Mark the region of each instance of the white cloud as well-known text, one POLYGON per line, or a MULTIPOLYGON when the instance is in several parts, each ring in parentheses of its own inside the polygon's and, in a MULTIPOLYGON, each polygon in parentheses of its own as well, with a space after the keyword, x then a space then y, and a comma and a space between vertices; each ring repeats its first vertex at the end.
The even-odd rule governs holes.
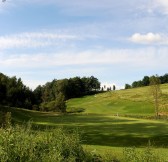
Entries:
POLYGON ((94 50, 79 52, 81 51, 71 52, 64 52, 56 54, 52 53, 48 54, 33 54, 11 55, 0 55, 0 62, 1 66, 10 68, 14 67, 27 68, 48 68, 48 67, 52 68, 58 66, 84 65, 104 65, 127 64, 134 67, 141 66, 149 66, 158 65, 158 63, 162 62, 162 63, 161 67, 167 58, 168 48, 159 48, 161 49, 153 48, 145 48, 143 49, 114 49, 104 50, 106 49, 99 51, 94 50))
POLYGON ((48 33, 42 32, 38 32, 40 33, 25 33, 10 35, 4 36, 0 36, 0 49, 16 48, 20 48, 24 47, 25 48, 36 47, 40 47, 52 45, 55 45, 61 41, 65 41, 78 39, 78 37, 74 35, 64 34, 48 33))
POLYGON ((135 43, 146 44, 152 44, 167 45, 168 43, 168 36, 162 34, 154 33, 150 33, 144 34, 136 33, 132 35, 130 39, 129 37, 129 40, 135 43))

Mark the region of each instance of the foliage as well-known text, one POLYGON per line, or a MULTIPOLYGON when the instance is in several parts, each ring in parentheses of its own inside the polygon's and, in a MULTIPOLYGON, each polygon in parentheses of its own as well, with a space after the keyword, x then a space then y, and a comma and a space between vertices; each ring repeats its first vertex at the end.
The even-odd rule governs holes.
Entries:
MULTIPOLYGON (((36 104, 42 105, 41 106, 41 110, 49 110, 54 108, 52 107, 45 107, 46 104, 50 102, 55 101, 55 110, 60 110, 65 112, 66 110, 63 110, 63 108, 59 108, 60 102, 60 94, 65 97, 62 97, 64 101, 61 103, 64 103, 67 99, 85 96, 85 95, 94 94, 98 92, 100 88, 100 83, 97 78, 96 78, 92 76, 90 77, 82 77, 84 78, 76 77, 68 79, 56 80, 55 78, 52 82, 48 82, 43 86, 38 86, 34 91, 34 95, 36 100, 36 104)), ((62 105, 64 108, 65 109, 65 106, 62 105)))
POLYGON ((125 84, 125 89, 130 89, 131 87, 131 85, 127 84, 125 84))
POLYGON ((66 108, 65 99, 65 95, 64 97, 63 93, 60 92, 57 97, 55 103, 55 110, 58 110, 64 113, 65 111, 66 113, 66 108))
POLYGON ((11 123, 11 118, 12 120, 11 116, 11 112, 6 112, 6 113, 2 111, 0 111, 1 115, 0 116, 0 120, 1 118, 0 124, 1 126, 0 127, 6 128, 10 127, 11 123))
POLYGON ((149 144, 143 151, 139 151, 134 147, 129 148, 125 148, 123 151, 124 158, 123 159, 124 162, 163 162, 164 160, 164 158, 160 155, 156 153, 150 144, 149 142, 149 144))
POLYGON ((28 109, 33 109, 46 111, 55 110, 57 109, 62 111, 65 112, 65 100, 72 98, 79 97, 81 97, 85 95, 97 93, 99 91, 100 87, 100 83, 97 78, 93 76, 80 78, 81 77, 76 77, 68 79, 64 79, 58 80, 54 79, 52 82, 48 82, 44 85, 43 86, 39 85, 34 91, 31 90, 23 84, 21 78, 17 79, 14 75, 14 77, 9 77, 1 73, 0 74, 0 104, 3 105, 14 107, 20 107, 28 109), (55 101, 55 106, 51 105, 53 107, 49 107, 47 103, 53 101, 55 101), (61 97, 62 98, 63 98, 62 104, 60 105, 60 94, 65 97, 61 97), (61 106, 62 108, 59 107, 61 106))
MULTIPOLYGON (((150 77, 153 77, 151 76, 144 76, 144 78, 143 79, 138 81, 134 81, 131 85, 127 84, 125 84, 125 89, 135 88, 139 87, 148 86, 150 85, 150 77)), ((166 72, 166 74, 162 76, 158 76, 161 82, 161 84, 163 84, 168 83, 168 75, 166 72)))
POLYGON ((19 78, 18 80, 16 77, 9 77, 1 73, 0 74, 0 104, 5 105, 7 105, 15 107, 20 107, 24 108, 31 109, 33 104, 34 104, 34 95, 32 91, 21 82, 23 81, 19 78))
POLYGON ((34 161, 39 162, 55 162, 60 162, 65 161, 69 162, 76 161, 84 161, 89 157, 84 151, 80 143, 80 141, 78 133, 74 131, 73 133, 69 133, 60 128, 56 129, 50 130, 49 129, 44 132, 37 131, 33 131, 30 124, 25 125, 27 126, 22 126, 16 125, 15 127, 11 127, 7 129, 0 129, 0 161, 3 162, 19 162, 17 161, 32 162, 34 161))

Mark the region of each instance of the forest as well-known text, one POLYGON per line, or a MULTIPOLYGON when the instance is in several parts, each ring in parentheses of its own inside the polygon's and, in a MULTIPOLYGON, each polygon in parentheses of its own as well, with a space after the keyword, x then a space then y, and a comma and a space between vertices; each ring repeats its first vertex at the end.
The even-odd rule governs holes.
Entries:
POLYGON ((28 87, 24 85, 21 79, 22 78, 10 77, 5 75, 1 73, 0 74, 0 104, 12 107, 19 107, 29 109, 43 110, 46 111, 48 110, 45 107, 45 103, 47 103, 51 101, 55 101, 52 106, 52 110, 58 110, 65 111, 65 101, 68 99, 77 97, 81 97, 85 95, 93 94, 98 92, 100 88, 100 83, 97 78, 93 76, 80 78, 81 77, 76 77, 68 79, 54 80, 50 82, 48 82, 44 85, 40 85, 34 90, 32 90, 28 87))

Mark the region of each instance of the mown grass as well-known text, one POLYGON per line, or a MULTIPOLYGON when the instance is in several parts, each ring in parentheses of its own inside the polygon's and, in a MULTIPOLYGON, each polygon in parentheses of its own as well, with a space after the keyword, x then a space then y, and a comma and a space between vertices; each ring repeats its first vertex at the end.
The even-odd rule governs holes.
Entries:
POLYGON ((149 139, 152 143, 152 144, 158 147, 167 147, 168 141, 168 126, 167 121, 150 120, 115 116, 110 115, 90 114, 89 115, 85 114, 73 114, 63 115, 55 113, 48 113, 32 111, 18 109, 12 112, 13 121, 18 122, 20 119, 20 122, 32 120, 34 126, 45 130, 46 126, 51 127, 63 127, 67 129, 78 129, 82 136, 83 141, 82 142, 83 144, 98 145, 105 146, 122 147, 135 146, 139 147, 144 146, 148 143, 149 139), (21 118, 19 119, 19 115, 21 118), (15 119, 16 116, 16 121, 15 119))

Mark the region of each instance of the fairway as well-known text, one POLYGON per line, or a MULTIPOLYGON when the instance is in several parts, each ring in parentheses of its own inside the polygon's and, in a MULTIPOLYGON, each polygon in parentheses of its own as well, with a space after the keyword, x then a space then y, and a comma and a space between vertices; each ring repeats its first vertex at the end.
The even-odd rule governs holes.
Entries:
MULTIPOLYGON (((152 97, 149 90, 149 87, 140 87, 142 88, 137 88, 125 90, 113 91, 102 93, 92 96, 87 96, 85 97, 72 99, 67 102, 67 111, 76 110, 80 109, 83 110, 83 113, 90 114, 88 113, 100 114, 117 115, 122 116, 124 115, 140 117, 145 117, 154 116, 154 107, 152 97)), ((161 84, 162 93, 162 97, 161 99, 163 108, 166 104, 167 106, 168 92, 168 84, 163 84, 162 86, 161 84)))
POLYGON ((68 115, 63 117, 61 116, 46 116, 46 119, 41 120, 33 119, 33 120, 35 124, 40 126, 44 125, 53 126, 58 126, 63 127, 67 129, 77 129, 82 136, 82 140, 83 144, 99 145, 106 146, 126 147, 127 146, 146 146, 149 140, 154 144, 152 145, 161 146, 165 146, 166 148, 168 141, 168 126, 166 122, 143 120, 132 118, 119 117, 99 115, 68 115))

